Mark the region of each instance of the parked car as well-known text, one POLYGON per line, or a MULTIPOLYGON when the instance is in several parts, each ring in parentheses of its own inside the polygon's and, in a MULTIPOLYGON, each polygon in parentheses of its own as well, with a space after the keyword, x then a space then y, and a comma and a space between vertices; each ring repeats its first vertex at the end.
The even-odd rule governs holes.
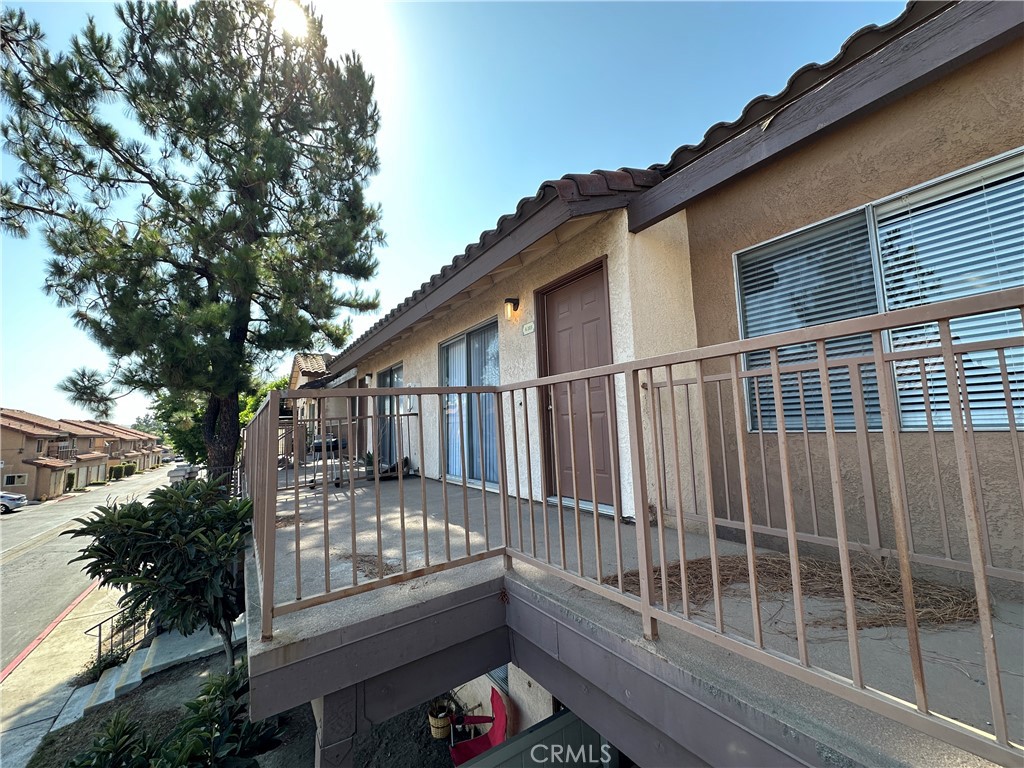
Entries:
POLYGON ((0 494, 0 513, 7 514, 29 504, 26 495, 4 492, 0 494))

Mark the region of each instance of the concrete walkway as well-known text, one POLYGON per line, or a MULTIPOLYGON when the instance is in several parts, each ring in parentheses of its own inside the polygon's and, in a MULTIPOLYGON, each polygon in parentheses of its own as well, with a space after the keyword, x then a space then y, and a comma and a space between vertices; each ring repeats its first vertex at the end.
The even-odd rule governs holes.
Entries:
MULTIPOLYGON (((23 660, 0 684, 0 764, 5 768, 24 768, 47 733, 55 727, 62 727, 78 718, 87 707, 107 700, 103 685, 109 686, 109 693, 124 693, 138 685, 142 678, 178 664, 218 653, 223 647, 219 637, 202 631, 185 639, 173 631, 155 638, 150 648, 138 651, 123 667, 107 671, 99 683, 76 689, 71 682, 96 656, 96 638, 84 634, 85 630, 117 612, 118 591, 96 588, 84 597, 23 660), (125 684, 130 676, 134 682, 125 684)), ((236 642, 245 636, 244 615, 235 626, 236 642)))

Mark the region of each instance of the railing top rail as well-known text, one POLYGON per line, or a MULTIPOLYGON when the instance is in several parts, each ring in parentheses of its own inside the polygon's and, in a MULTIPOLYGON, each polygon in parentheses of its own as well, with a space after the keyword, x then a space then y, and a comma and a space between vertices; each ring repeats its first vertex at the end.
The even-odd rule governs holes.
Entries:
POLYGON ((280 390, 281 397, 287 399, 324 399, 330 397, 342 397, 350 399, 369 397, 392 397, 398 395, 432 395, 443 394, 462 395, 475 393, 488 394, 495 394, 504 388, 496 386, 462 386, 456 387, 448 386, 446 387, 412 387, 376 388, 343 388, 304 390, 280 390))
MULTIPOLYGON (((720 343, 663 355, 495 386, 438 387, 290 389, 277 391, 281 398, 318 400, 338 397, 352 398, 476 393, 494 394, 520 389, 545 386, 575 381, 630 373, 636 370, 684 364, 773 348, 865 334, 875 331, 907 327, 1008 309, 1022 309, 1024 305, 1024 290, 1013 288, 968 297, 801 328, 753 338, 720 343)), ((267 406, 269 395, 257 411, 257 415, 267 406)))

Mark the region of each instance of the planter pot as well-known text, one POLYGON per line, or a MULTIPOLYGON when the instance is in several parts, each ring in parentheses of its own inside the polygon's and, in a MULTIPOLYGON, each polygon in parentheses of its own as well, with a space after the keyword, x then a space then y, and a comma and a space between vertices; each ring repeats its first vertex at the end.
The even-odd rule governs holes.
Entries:
POLYGON ((451 726, 450 720, 451 710, 445 705, 432 705, 428 710, 428 720, 432 738, 440 740, 449 738, 451 726))

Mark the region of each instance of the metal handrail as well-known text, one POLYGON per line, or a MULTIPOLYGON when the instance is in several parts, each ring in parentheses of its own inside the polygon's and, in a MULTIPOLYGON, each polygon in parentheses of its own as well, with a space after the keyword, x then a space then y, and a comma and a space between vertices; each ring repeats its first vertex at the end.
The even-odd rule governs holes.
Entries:
POLYGON ((141 645, 150 635, 151 616, 148 610, 142 619, 118 626, 118 620, 130 612, 131 608, 125 608, 84 631, 84 635, 97 637, 97 662, 107 653, 117 651, 128 652, 141 645))

